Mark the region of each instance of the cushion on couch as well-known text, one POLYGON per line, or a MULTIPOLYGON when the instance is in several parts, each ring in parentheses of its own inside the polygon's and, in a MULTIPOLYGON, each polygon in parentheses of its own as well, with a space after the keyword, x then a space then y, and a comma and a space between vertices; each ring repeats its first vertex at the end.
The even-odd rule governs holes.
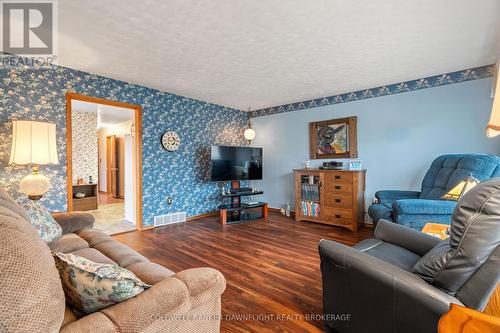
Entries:
POLYGON ((37 200, 31 200, 27 199, 27 200, 21 202, 21 204, 25 210, 25 214, 29 219, 34 229, 38 232, 39 236, 43 239, 45 243, 49 243, 54 240, 62 236, 62 229, 45 207, 37 200))
POLYGON ((54 252, 53 254, 60 274, 67 301, 70 306, 78 311, 89 314, 126 300, 135 296, 151 286, 144 283, 140 280, 130 271, 115 264, 107 264, 97 263, 85 258, 71 253, 69 254, 54 252))
POLYGON ((420 256, 403 247, 376 239, 370 238, 372 239, 366 239, 355 245, 353 247, 374 257, 381 259, 407 271, 411 271, 416 262, 421 258, 420 256))
POLYGON ((61 237, 53 241, 48 244, 49 248, 54 252, 58 252, 67 253, 72 252, 89 247, 89 244, 79 236, 73 233, 68 233, 70 234, 65 234, 61 237))

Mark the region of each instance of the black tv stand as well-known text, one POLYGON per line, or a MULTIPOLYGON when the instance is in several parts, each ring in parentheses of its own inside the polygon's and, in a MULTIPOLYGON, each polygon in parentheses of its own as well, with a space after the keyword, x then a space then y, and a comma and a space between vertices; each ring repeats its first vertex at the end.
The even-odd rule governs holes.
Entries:
POLYGON ((247 204, 241 203, 241 197, 246 196, 263 194, 263 191, 254 191, 250 188, 240 188, 240 181, 231 181, 231 189, 230 193, 222 195, 223 202, 227 198, 231 199, 230 204, 222 203, 219 207, 221 225, 241 222, 263 218, 267 218, 268 214, 268 204, 264 202, 259 202, 251 204, 247 204))
POLYGON ((231 188, 230 191, 231 194, 248 193, 251 193, 253 191, 252 188, 231 188))

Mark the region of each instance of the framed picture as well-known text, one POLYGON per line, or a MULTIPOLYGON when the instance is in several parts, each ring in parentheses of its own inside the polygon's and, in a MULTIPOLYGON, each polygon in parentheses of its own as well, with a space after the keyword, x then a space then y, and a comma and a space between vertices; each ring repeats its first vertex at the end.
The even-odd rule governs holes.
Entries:
POLYGON ((309 123, 310 129, 310 158, 315 159, 340 158, 355 158, 358 156, 357 149, 357 117, 350 117, 346 118, 334 119, 329 120, 309 123))

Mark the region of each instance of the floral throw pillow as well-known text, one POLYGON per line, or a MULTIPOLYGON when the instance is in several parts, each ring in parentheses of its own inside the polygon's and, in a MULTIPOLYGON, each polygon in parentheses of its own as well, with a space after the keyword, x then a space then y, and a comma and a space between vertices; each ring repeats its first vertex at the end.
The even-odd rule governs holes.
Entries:
POLYGON ((45 243, 49 243, 54 240, 62 236, 62 230, 59 224, 55 220, 45 207, 37 200, 28 200, 20 202, 20 203, 26 210, 25 214, 30 220, 33 227, 38 233, 42 239, 45 243))
POLYGON ((144 283, 140 280, 130 271, 115 264, 105 264, 97 263, 77 255, 55 252, 53 254, 61 279, 66 298, 67 304, 76 310, 86 314, 89 314, 131 298, 139 294, 151 286, 144 283))

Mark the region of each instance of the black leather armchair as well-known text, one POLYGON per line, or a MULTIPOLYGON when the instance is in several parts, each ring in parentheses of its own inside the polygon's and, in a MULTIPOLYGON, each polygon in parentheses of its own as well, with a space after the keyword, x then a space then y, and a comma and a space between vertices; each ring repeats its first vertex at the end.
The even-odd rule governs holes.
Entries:
POLYGON ((406 333, 437 332, 437 323, 442 314, 448 310, 451 302, 479 310, 483 309, 500 279, 500 177, 482 183, 474 188, 461 199, 453 214, 449 240, 444 241, 403 226, 382 220, 378 224, 373 238, 365 240, 351 247, 332 241, 322 240, 319 245, 323 283, 323 305, 325 329, 329 332, 402 332, 406 333))

